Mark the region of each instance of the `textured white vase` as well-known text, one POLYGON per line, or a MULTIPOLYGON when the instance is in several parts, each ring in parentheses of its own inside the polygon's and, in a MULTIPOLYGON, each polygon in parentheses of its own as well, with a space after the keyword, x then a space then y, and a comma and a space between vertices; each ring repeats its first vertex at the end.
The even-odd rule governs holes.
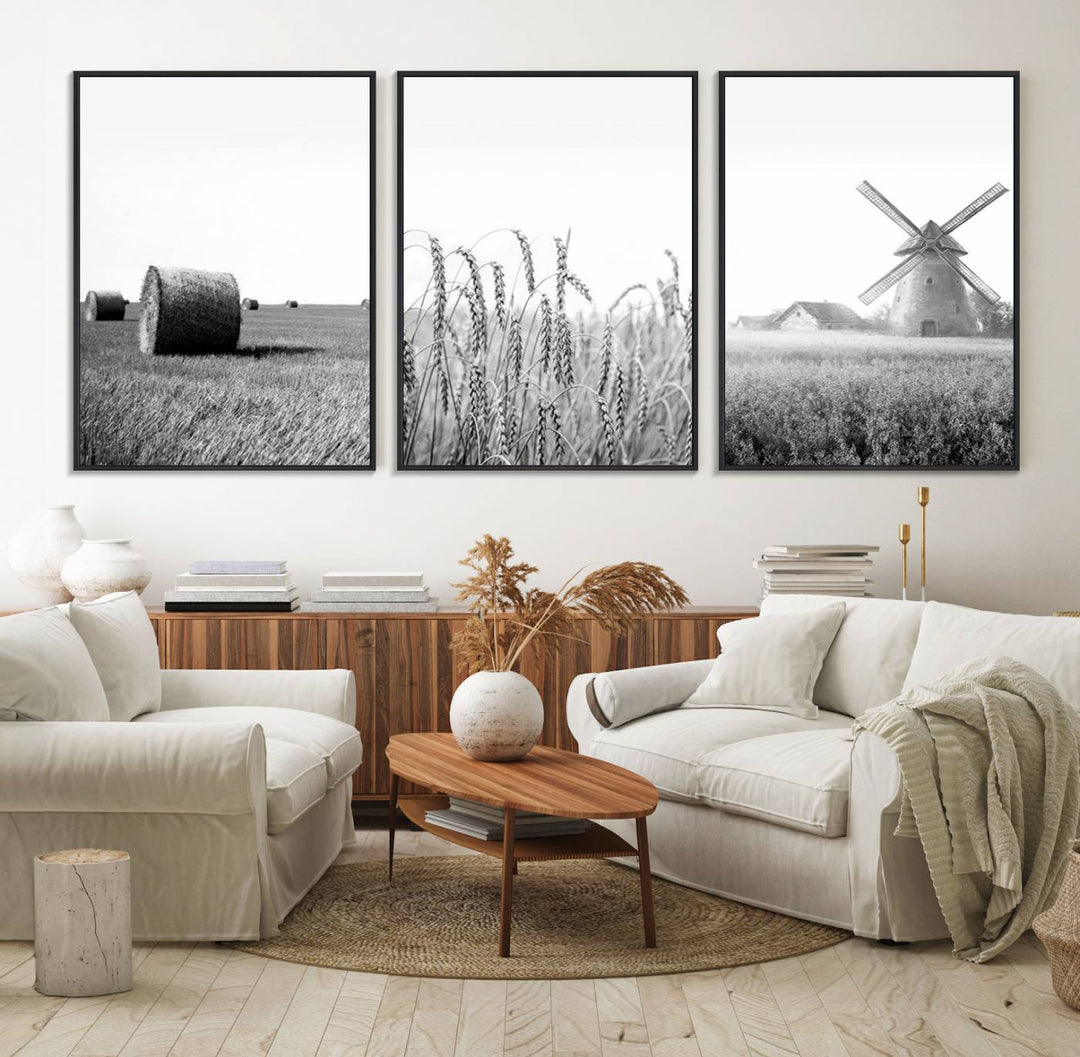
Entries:
POLYGON ((134 590, 140 595, 151 579, 150 567, 145 558, 132 547, 129 539, 87 540, 82 541, 82 546, 64 562, 61 574, 63 584, 77 602, 89 602, 106 594, 134 590))
POLYGON ((42 507, 10 537, 7 550, 8 563, 19 580, 40 595, 43 604, 56 604, 70 601, 72 597, 62 583, 61 572, 65 559, 78 550, 87 533, 76 518, 73 505, 53 505, 42 507))
POLYGON ((486 761, 507 761, 522 758, 537 742, 543 727, 544 709, 538 689, 527 678, 516 672, 482 671, 471 675, 460 684, 452 698, 449 717, 451 729, 462 750, 475 759, 486 761))

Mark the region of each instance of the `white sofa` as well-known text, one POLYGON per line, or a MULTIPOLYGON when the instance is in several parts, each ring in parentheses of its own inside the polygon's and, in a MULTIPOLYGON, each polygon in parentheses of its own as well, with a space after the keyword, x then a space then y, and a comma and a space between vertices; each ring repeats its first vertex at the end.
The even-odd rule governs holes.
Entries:
MULTIPOLYGON (((33 679, 63 687, 62 673, 35 670, 32 656, 65 657, 80 644, 64 626, 69 617, 64 607, 4 618, 0 630, 0 717, 24 719, 19 705, 34 718, 55 705, 66 719, 0 724, 0 939, 30 939, 33 935, 32 857, 44 851, 89 846, 124 849, 132 856, 132 934, 140 940, 223 940, 267 937, 354 837, 351 813, 351 776, 361 762, 362 746, 354 724, 356 691, 350 671, 159 671, 152 629, 139 600, 129 594, 94 611, 81 606, 78 618, 110 616, 108 605, 123 606, 118 640, 106 624, 106 640, 86 639, 94 666, 81 668, 78 683, 87 700, 64 703, 54 686, 45 695, 33 679), (137 682, 157 706, 132 717, 115 706, 137 682), (103 686, 109 707, 103 719, 84 721, 87 707, 96 717, 103 686), (92 686, 95 668, 102 685, 92 686)), ((84 665, 81 655, 64 667, 84 665)))
MULTIPOLYGON (((847 609, 814 688, 818 719, 751 709, 679 707, 708 674, 713 661, 707 660, 577 677, 569 689, 567 720, 582 752, 640 773, 659 787, 660 803, 648 822, 652 868, 661 877, 751 904, 848 929, 862 936, 900 941, 940 938, 948 934, 934 895, 919 840, 894 836, 900 801, 900 776, 895 755, 878 736, 863 732, 851 740, 852 718, 911 687, 937 679, 965 661, 1002 654, 1027 664, 1048 678, 1071 705, 1080 709, 1080 620, 990 613, 944 604, 810 596, 769 596, 762 605, 762 616, 800 611, 844 601, 847 609)), ((633 823, 608 822, 633 844, 633 823)))

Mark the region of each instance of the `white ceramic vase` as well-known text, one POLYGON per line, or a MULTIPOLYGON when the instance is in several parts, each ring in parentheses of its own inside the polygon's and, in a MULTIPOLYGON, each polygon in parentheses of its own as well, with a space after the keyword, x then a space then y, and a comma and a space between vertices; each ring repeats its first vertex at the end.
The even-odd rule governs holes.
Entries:
POLYGON ((522 758, 535 745, 543 728, 544 710, 541 697, 536 687, 526 678, 517 672, 481 671, 470 676, 459 685, 452 698, 449 717, 451 729, 462 750, 475 759, 486 761, 508 761, 522 758))
POLYGON ((72 596, 64 586, 61 577, 62 566, 67 558, 78 550, 87 533, 75 517, 73 505, 53 505, 42 507, 9 538, 7 556, 10 567, 21 582, 40 595, 43 604, 57 604, 70 601, 72 596))
POLYGON ((64 585, 77 602, 89 602, 106 594, 134 590, 140 595, 151 579, 150 567, 145 558, 132 547, 130 539, 111 539, 93 540, 87 539, 82 542, 82 546, 64 562, 61 574, 64 585))

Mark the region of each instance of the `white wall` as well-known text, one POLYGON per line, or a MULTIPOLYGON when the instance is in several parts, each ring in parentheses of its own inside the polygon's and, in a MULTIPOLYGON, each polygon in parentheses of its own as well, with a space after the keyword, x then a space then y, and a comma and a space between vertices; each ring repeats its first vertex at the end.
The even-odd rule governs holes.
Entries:
MULTIPOLYGON (((910 0, 903 4, 873 0, 665 0, 548 0, 542 4, 485 0, 387 2, 190 0, 180 4, 56 0, 7 6, 0 51, 0 278, 5 315, 0 335, 0 541, 43 502, 74 502, 91 536, 130 535, 152 560, 155 578, 144 597, 158 604, 168 580, 194 557, 241 554, 288 557, 305 591, 330 567, 422 568, 445 601, 463 550, 481 532, 506 533, 552 584, 583 563, 633 558, 661 562, 702 604, 753 601, 760 586, 749 562, 762 544, 795 540, 856 540, 881 543, 878 593, 897 594, 896 522, 916 519, 915 485, 930 483, 930 594, 936 598, 1025 612, 1080 607, 1080 355, 1076 239, 1080 226, 1080 7, 1071 0, 910 0), (374 473, 71 473, 71 79, 72 69, 378 69, 379 79, 378 470, 374 473), (394 71, 398 69, 689 68, 700 70, 699 473, 557 475, 394 472, 394 71), (1006 473, 717 473, 717 83, 716 69, 1018 69, 1022 70, 1022 470, 1006 473)), ((30 600, 5 567, 0 568, 0 609, 30 600)))

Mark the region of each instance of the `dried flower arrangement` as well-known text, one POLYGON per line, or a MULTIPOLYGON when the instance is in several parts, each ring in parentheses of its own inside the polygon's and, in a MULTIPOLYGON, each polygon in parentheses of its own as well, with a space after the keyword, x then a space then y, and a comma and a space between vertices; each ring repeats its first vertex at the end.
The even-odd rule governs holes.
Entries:
POLYGON ((529 642, 542 635, 558 649, 563 639, 573 639, 573 617, 578 611, 595 619, 604 629, 617 632, 626 630, 632 618, 646 612, 678 607, 688 603, 686 592, 657 565, 630 561, 602 567, 582 576, 580 569, 554 593, 526 586, 527 579, 539 570, 528 563, 513 563, 514 551, 508 538, 483 535, 460 563, 474 574, 454 587, 458 589, 457 600, 468 602, 474 611, 454 640, 470 671, 511 671, 529 642))

